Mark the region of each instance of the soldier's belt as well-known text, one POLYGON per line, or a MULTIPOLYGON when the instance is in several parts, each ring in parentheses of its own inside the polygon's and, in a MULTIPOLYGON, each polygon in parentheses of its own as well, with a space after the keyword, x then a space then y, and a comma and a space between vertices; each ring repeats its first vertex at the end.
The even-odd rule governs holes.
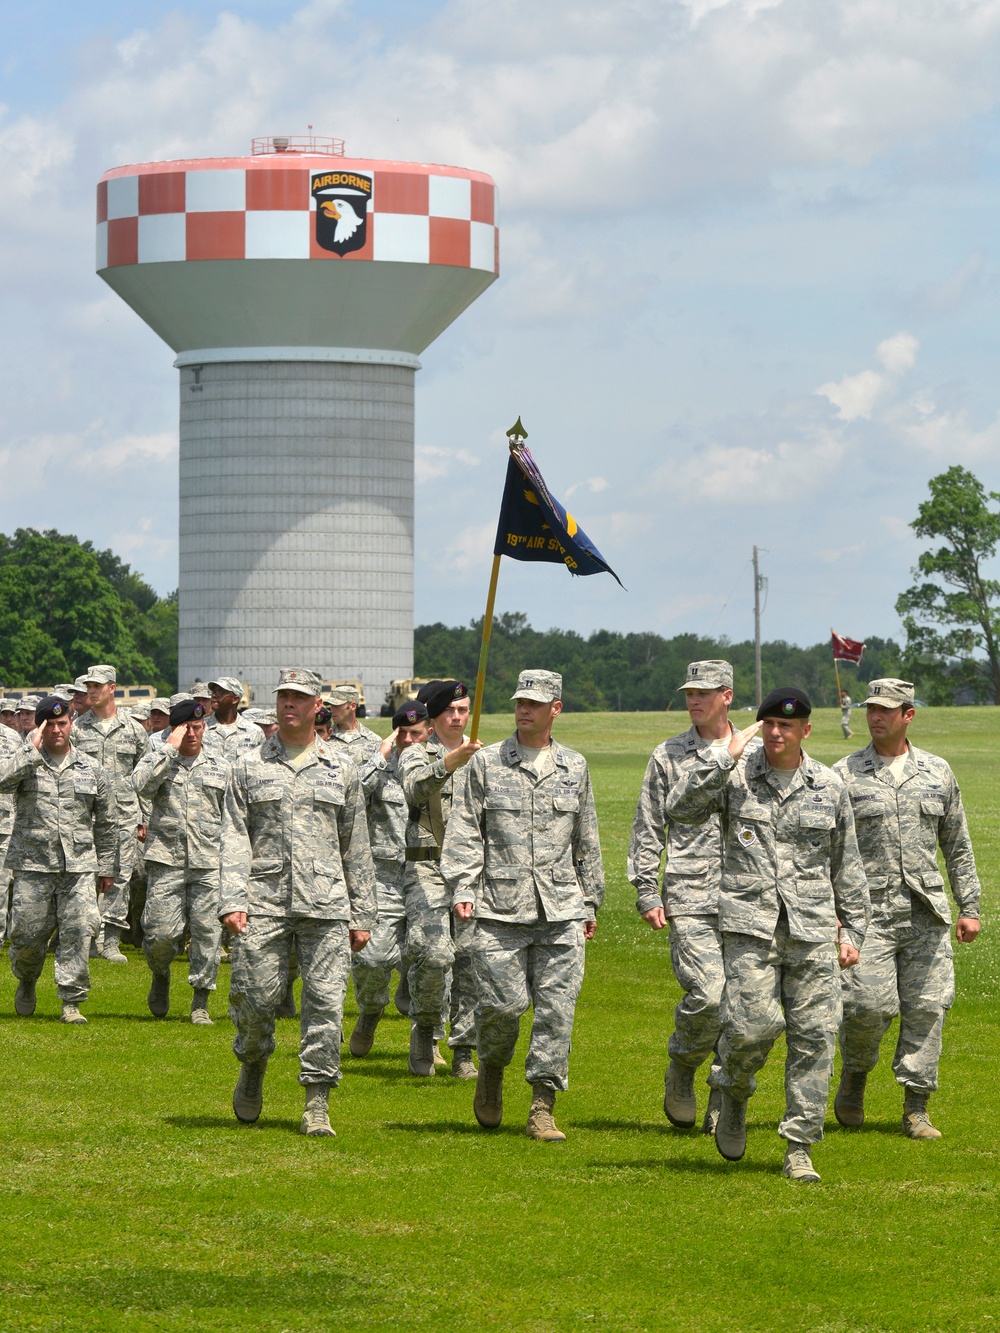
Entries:
POLYGON ((441 857, 441 850, 436 847, 407 847, 405 850, 405 861, 410 862, 439 861, 441 857))

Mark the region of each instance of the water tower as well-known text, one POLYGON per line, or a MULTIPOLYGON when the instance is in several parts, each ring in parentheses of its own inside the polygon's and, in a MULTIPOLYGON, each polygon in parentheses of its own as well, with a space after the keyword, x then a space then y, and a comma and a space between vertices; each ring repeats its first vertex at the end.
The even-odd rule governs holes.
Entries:
POLYGON ((98 185, 97 272, 173 350, 180 373, 180 681, 233 673, 266 692, 283 665, 306 665, 328 678, 360 678, 377 705, 390 679, 412 675, 414 374, 424 349, 497 277, 495 183, 483 173, 445 166, 345 158, 342 140, 278 137, 254 140, 251 157, 145 163, 108 170, 98 185))

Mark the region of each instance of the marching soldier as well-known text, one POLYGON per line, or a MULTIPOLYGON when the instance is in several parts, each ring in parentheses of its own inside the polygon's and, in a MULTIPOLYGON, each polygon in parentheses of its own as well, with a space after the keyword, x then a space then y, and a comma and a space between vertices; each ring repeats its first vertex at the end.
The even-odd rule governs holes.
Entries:
POLYGON ((90 709, 76 718, 73 728, 73 744, 80 752, 89 756, 107 773, 114 786, 119 827, 119 853, 113 885, 103 898, 103 940, 98 955, 106 961, 116 963, 128 962, 118 946, 122 933, 128 929, 129 888, 142 820, 138 799, 132 784, 132 774, 139 761, 149 748, 150 739, 142 725, 125 710, 118 710, 115 701, 116 670, 110 664, 91 666, 82 678, 86 682, 90 709))
MULTIPOLYGON (((705 757, 706 749, 716 753, 727 746, 733 730, 727 715, 733 696, 733 667, 722 659, 689 663, 682 688, 692 727, 657 746, 647 767, 633 825, 626 875, 637 890, 637 910, 655 931, 669 924, 670 964, 684 995, 674 1012, 674 1030, 668 1041, 669 1063, 665 1075, 664 1114, 678 1128, 694 1127, 696 1116, 694 1077, 699 1066, 714 1054, 719 1036, 721 1004, 725 981, 721 933, 718 922, 723 836, 718 813, 697 825, 671 823, 666 814, 666 798, 679 776, 705 757), (658 883, 664 847, 668 852, 662 882, 658 883)), ((715 1058, 709 1075, 710 1096, 702 1127, 705 1133, 714 1134, 722 1098, 714 1080, 719 1068, 715 1058)))
POLYGON ((14 1010, 23 1017, 35 1013, 36 984, 42 970, 48 938, 59 928, 55 957, 55 979, 64 1023, 81 1024, 87 1021, 78 1009, 89 993, 88 947, 101 921, 94 895, 96 873, 98 895, 106 893, 112 883, 117 847, 115 799, 112 782, 100 767, 73 745, 71 705, 53 695, 44 697, 36 710, 37 726, 27 743, 0 763, 0 791, 16 795, 14 832, 8 858, 15 873, 9 937, 11 966, 18 981, 14 1010))
POLYGON ((275 1009, 286 992, 290 951, 296 948, 302 977, 302 1007, 299 1081, 306 1089, 306 1109, 299 1129, 311 1136, 333 1136, 328 1110, 328 1091, 339 1083, 341 1028, 351 952, 364 948, 376 919, 374 875, 358 771, 340 748, 315 737, 313 718, 321 702, 321 679, 310 670, 282 669, 277 687, 278 731, 254 753, 242 756, 233 766, 227 788, 222 830, 220 917, 224 926, 240 936, 232 967, 230 1013, 237 1030, 233 1050, 242 1067, 232 1102, 238 1120, 251 1124, 260 1117, 265 1070, 274 1046, 275 1009))
POLYGON ((477 945, 473 955, 477 986, 475 1016, 480 1061, 474 1105, 475 1118, 487 1129, 501 1124, 503 1071, 512 1060, 523 1015, 531 1005, 534 1013, 525 1074, 533 1092, 526 1132, 531 1139, 552 1142, 565 1140, 553 1117, 556 1093, 567 1088, 569 1051, 576 1003, 584 973, 585 941, 593 938, 605 888, 596 815, 585 758, 551 740, 552 724, 561 711, 562 678, 557 672, 521 671, 514 694, 516 731, 509 739, 481 750, 469 760, 467 781, 453 804, 440 865, 458 917, 478 921, 477 945))
POLYGON ((440 860, 445 830, 456 788, 456 775, 481 747, 481 742, 465 740, 464 729, 470 710, 468 691, 460 680, 431 681, 419 691, 434 728, 426 740, 408 749, 400 764, 401 780, 408 807, 405 890, 407 932, 404 953, 409 962, 411 1031, 408 1067, 413 1075, 425 1077, 434 1075, 435 1033, 451 983, 449 1045, 453 1052, 453 1074, 463 1079, 476 1073, 471 1055, 475 1044, 475 984, 471 954, 474 944, 475 922, 457 918, 453 940, 449 894, 441 873, 440 860))
POLYGON ((402 968, 406 929, 404 886, 407 812, 405 795, 399 780, 399 762, 408 748, 427 739, 431 726, 425 705, 415 702, 405 704, 392 718, 393 733, 382 743, 379 754, 363 765, 358 775, 367 798, 368 824, 375 872, 378 921, 365 948, 352 955, 352 972, 359 1013, 350 1041, 351 1054, 359 1058, 370 1052, 378 1024, 389 999, 389 984, 393 968, 402 968))
POLYGON ((154 1017, 165 1017, 170 1009, 170 964, 182 953, 186 934, 190 932, 188 984, 192 987, 191 1022, 200 1025, 211 1024, 207 998, 215 987, 221 948, 221 929, 218 918, 221 820, 229 766, 216 751, 204 751, 205 711, 202 702, 191 699, 170 710, 171 733, 166 743, 143 757, 133 775, 134 790, 149 809, 145 851, 147 890, 142 920, 144 953, 153 976, 147 1004, 154 1017))
POLYGON ((855 1128, 863 1123, 866 1078, 877 1063, 880 1043, 897 1012, 901 1019, 892 1070, 904 1093, 902 1127, 915 1140, 941 1137, 927 1114, 927 1098, 937 1090, 944 1018, 954 999, 955 984, 952 945, 949 941, 951 914, 936 856, 940 846, 959 913, 955 932, 958 943, 973 943, 978 935, 980 886, 959 787, 946 761, 911 745, 906 732, 915 715, 913 684, 893 678, 869 682, 866 702, 871 744, 839 761, 833 769, 847 784, 872 901, 872 921, 856 968, 844 976, 844 1019, 840 1032, 842 1071, 834 1111, 841 1124, 855 1128))
POLYGON ((746 1106, 774 1041, 784 1030, 787 1050, 785 1069, 786 1109, 777 1132, 787 1141, 783 1174, 791 1180, 814 1182, 820 1179, 811 1161, 811 1145, 821 1140, 841 1009, 841 987, 837 969, 855 966, 868 923, 869 902, 848 793, 842 779, 802 751, 802 742, 810 733, 810 703, 805 693, 790 687, 772 691, 759 706, 756 724, 734 734, 717 757, 707 753, 682 775, 667 797, 666 815, 677 822, 698 823, 717 812, 721 817, 724 851, 720 912, 726 980, 720 1041, 722 1105, 715 1138, 719 1153, 729 1160, 740 1160, 746 1148, 746 1106), (745 746, 761 730, 764 743, 744 756, 745 746))

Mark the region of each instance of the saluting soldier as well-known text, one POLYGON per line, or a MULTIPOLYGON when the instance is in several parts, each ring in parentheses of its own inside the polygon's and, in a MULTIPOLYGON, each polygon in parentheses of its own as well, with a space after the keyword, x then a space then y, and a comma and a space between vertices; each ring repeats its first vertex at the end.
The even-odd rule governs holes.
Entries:
POLYGON ((838 969, 854 966, 867 929, 869 902, 847 787, 834 772, 802 752, 802 743, 810 733, 811 702, 801 690, 786 686, 767 695, 758 710, 756 724, 734 734, 717 756, 707 752, 680 777, 666 800, 668 818, 695 824, 717 813, 722 819, 724 858, 719 908, 726 978, 719 1046, 722 1105, 715 1138, 721 1156, 738 1161, 746 1150, 746 1104, 756 1087, 756 1076, 782 1030, 786 1039, 785 1085, 786 1109, 777 1132, 787 1142, 783 1175, 801 1182, 820 1180, 811 1160, 811 1145, 821 1141, 842 1002, 838 969), (743 754, 748 742, 762 730, 763 744, 743 754))
POLYGON ((865 702, 871 744, 837 762, 833 770, 847 783, 872 902, 872 920, 857 967, 844 977, 844 1019, 840 1034, 842 1073, 834 1109, 840 1123, 854 1128, 863 1124, 866 1078, 878 1061, 880 1043, 897 1012, 901 1019, 892 1068, 904 1094, 902 1128, 915 1140, 941 1137, 926 1111, 929 1096, 937 1090, 944 1017, 954 1001, 955 981, 950 931, 951 914, 936 856, 940 846, 958 911, 955 934, 959 943, 973 943, 979 934, 980 885, 959 787, 947 761, 912 746, 906 733, 915 716, 914 687, 909 681, 887 678, 870 682, 865 702))
POLYGON ((88 946, 101 921, 93 890, 104 894, 112 884, 117 845, 115 795, 110 778, 73 744, 71 704, 54 696, 45 696, 36 709, 36 727, 29 740, 0 763, 0 791, 16 795, 15 824, 8 859, 15 873, 10 926, 10 965, 18 981, 14 1010, 23 1017, 35 1013, 36 984, 44 963, 47 940, 58 927, 54 975, 64 1023, 82 1024, 87 1021, 78 1009, 89 993, 88 946))
POLYGON ((504 1070, 513 1057, 523 1014, 534 1008, 525 1075, 533 1093, 525 1132, 532 1139, 554 1143, 566 1139, 554 1122, 555 1097, 568 1086, 568 1063, 575 1008, 584 973, 585 941, 593 938, 605 888, 597 820, 586 759, 551 739, 552 725, 562 710, 562 676, 552 671, 521 671, 513 697, 516 732, 503 742, 485 747, 469 761, 466 783, 453 803, 441 864, 457 917, 478 920, 474 960, 477 988, 475 1015, 480 1062, 473 1108, 480 1125, 493 1129, 502 1122, 504 1070))

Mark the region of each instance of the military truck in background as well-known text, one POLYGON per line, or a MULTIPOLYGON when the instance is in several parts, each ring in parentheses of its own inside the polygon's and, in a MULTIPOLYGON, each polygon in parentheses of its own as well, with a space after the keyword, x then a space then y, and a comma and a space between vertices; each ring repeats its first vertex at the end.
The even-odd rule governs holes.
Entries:
POLYGON ((396 711, 406 703, 415 700, 420 689, 429 682, 429 678, 414 677, 390 681, 390 686, 380 710, 380 717, 392 717, 396 711))

